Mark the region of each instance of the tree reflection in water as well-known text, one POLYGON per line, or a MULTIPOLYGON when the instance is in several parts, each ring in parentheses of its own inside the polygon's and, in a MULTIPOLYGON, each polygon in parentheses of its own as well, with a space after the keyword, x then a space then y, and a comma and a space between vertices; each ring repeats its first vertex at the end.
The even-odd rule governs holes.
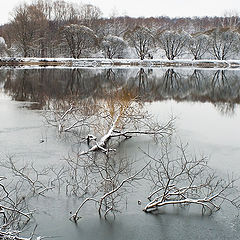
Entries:
POLYGON ((142 102, 148 102, 172 99, 178 101, 190 101, 211 102, 221 112, 225 114, 234 114, 235 104, 240 104, 240 86, 239 75, 237 71, 217 70, 202 70, 196 69, 183 71, 178 69, 167 69, 163 70, 142 68, 138 70, 136 69, 101 69, 97 70, 89 69, 33 69, 29 70, 23 69, 14 70, 14 69, 0 71, 5 92, 15 100, 37 102, 39 109, 48 107, 51 101, 72 97, 82 99, 92 98, 96 101, 104 98, 105 92, 112 91, 124 86, 130 92, 137 93, 142 102))

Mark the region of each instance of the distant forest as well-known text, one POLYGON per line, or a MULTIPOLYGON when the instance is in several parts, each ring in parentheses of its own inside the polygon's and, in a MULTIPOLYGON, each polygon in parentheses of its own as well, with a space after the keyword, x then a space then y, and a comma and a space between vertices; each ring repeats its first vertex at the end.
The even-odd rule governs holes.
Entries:
POLYGON ((0 26, 0 57, 69 57, 73 58, 94 57, 117 58, 138 58, 142 59, 149 58, 166 58, 170 60, 178 58, 184 58, 201 59, 208 58, 222 60, 233 58, 238 58, 240 51, 240 19, 238 15, 230 12, 221 17, 170 18, 166 16, 153 17, 147 18, 142 17, 136 18, 125 16, 114 16, 107 18, 102 17, 101 9, 91 4, 75 4, 66 2, 62 0, 51 1, 49 0, 37 0, 29 4, 22 4, 13 9, 12 20, 7 24, 0 26))

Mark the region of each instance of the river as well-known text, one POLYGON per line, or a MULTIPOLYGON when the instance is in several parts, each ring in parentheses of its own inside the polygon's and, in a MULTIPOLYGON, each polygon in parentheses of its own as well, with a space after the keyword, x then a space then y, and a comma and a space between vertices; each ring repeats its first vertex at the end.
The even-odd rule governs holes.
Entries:
MULTIPOLYGON (((78 144, 75 138, 60 135, 55 127, 47 125, 45 117, 48 110, 55 104, 60 104, 70 96, 74 96, 81 101, 89 100, 95 102, 102 101, 107 92, 112 92, 121 87, 137 95, 142 104, 154 117, 164 122, 173 116, 175 129, 174 138, 181 142, 188 143, 191 154, 198 156, 206 155, 209 159, 209 164, 219 175, 234 174, 238 175, 240 171, 240 72, 236 70, 200 69, 171 69, 159 68, 150 69, 126 68, 100 69, 82 68, 77 69, 51 68, 21 69, 1 68, 0 74, 0 158, 3 162, 10 156, 18 163, 23 165, 30 162, 39 169, 62 165, 66 156, 71 155, 78 144)), ((69 220, 70 213, 77 208, 82 199, 75 196, 70 196, 63 191, 46 193, 45 197, 37 197, 30 200, 30 207, 36 209, 34 217, 23 234, 28 235, 37 223, 36 235, 54 237, 62 239, 134 239, 240 239, 240 222, 235 209, 229 204, 224 204, 221 210, 211 215, 202 215, 200 209, 179 208, 165 209, 159 214, 149 214, 142 212, 150 186, 145 183, 133 185, 123 196, 123 200, 120 204, 121 213, 117 213, 115 217, 111 216, 107 219, 99 218, 96 206, 91 203, 81 210, 81 219, 76 224, 69 220), (142 201, 142 205, 138 205, 138 200, 142 201)), ((144 161, 140 149, 149 150, 155 152, 157 147, 153 141, 145 137, 131 138, 119 145, 117 156, 130 155, 134 160, 133 168, 137 168, 139 160, 140 166, 144 161)), ((1 173, 10 179, 12 176, 4 167, 1 173)))

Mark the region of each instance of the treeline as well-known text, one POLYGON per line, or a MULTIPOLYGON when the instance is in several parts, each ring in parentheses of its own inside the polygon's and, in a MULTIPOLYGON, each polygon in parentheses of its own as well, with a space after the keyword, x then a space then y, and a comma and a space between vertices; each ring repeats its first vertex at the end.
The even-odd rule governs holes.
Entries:
POLYGON ((167 17, 143 18, 132 18, 127 16, 117 17, 103 18, 101 10, 97 7, 90 4, 78 4, 68 3, 62 0, 37 0, 30 4, 22 4, 16 7, 13 11, 11 22, 0 27, 0 56, 21 57, 71 57, 75 58, 88 57, 125 58, 138 57, 141 59, 157 57, 165 57, 171 60, 182 57, 189 57, 195 59, 210 58, 222 60, 238 56, 240 49, 240 19, 237 15, 229 13, 222 17, 217 17, 171 18, 167 17))

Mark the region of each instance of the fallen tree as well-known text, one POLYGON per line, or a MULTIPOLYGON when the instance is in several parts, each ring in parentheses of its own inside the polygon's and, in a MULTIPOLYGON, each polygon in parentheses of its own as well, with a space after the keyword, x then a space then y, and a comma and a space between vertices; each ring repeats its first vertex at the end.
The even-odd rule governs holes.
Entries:
POLYGON ((156 140, 165 136, 171 135, 173 128, 173 118, 164 124, 161 124, 153 120, 153 116, 145 110, 141 103, 133 93, 129 92, 125 88, 120 88, 114 92, 106 93, 104 100, 101 100, 95 103, 77 99, 73 102, 72 99, 59 107, 53 107, 46 116, 47 122, 58 128, 59 133, 69 132, 68 133, 78 132, 78 141, 85 143, 84 150, 78 153, 78 156, 87 155, 94 152, 99 151, 103 152, 107 154, 111 151, 115 151, 115 149, 110 147, 112 142, 120 142, 124 139, 128 139, 140 135, 148 135, 152 137, 156 140))
POLYGON ((173 153, 173 149, 170 148, 169 144, 165 142, 162 146, 160 155, 153 157, 146 153, 152 162, 148 172, 149 179, 152 184, 152 190, 148 197, 149 203, 147 203, 143 210, 146 212, 154 212, 167 205, 182 206, 197 205, 201 206, 202 212, 203 214, 207 212, 211 214, 214 212, 219 210, 223 202, 229 202, 237 208, 239 208, 239 195, 235 186, 236 179, 229 176, 225 179, 220 177, 208 166, 208 160, 204 157, 198 159, 194 156, 189 156, 187 152, 187 145, 181 144, 177 146, 177 152, 173 153))

